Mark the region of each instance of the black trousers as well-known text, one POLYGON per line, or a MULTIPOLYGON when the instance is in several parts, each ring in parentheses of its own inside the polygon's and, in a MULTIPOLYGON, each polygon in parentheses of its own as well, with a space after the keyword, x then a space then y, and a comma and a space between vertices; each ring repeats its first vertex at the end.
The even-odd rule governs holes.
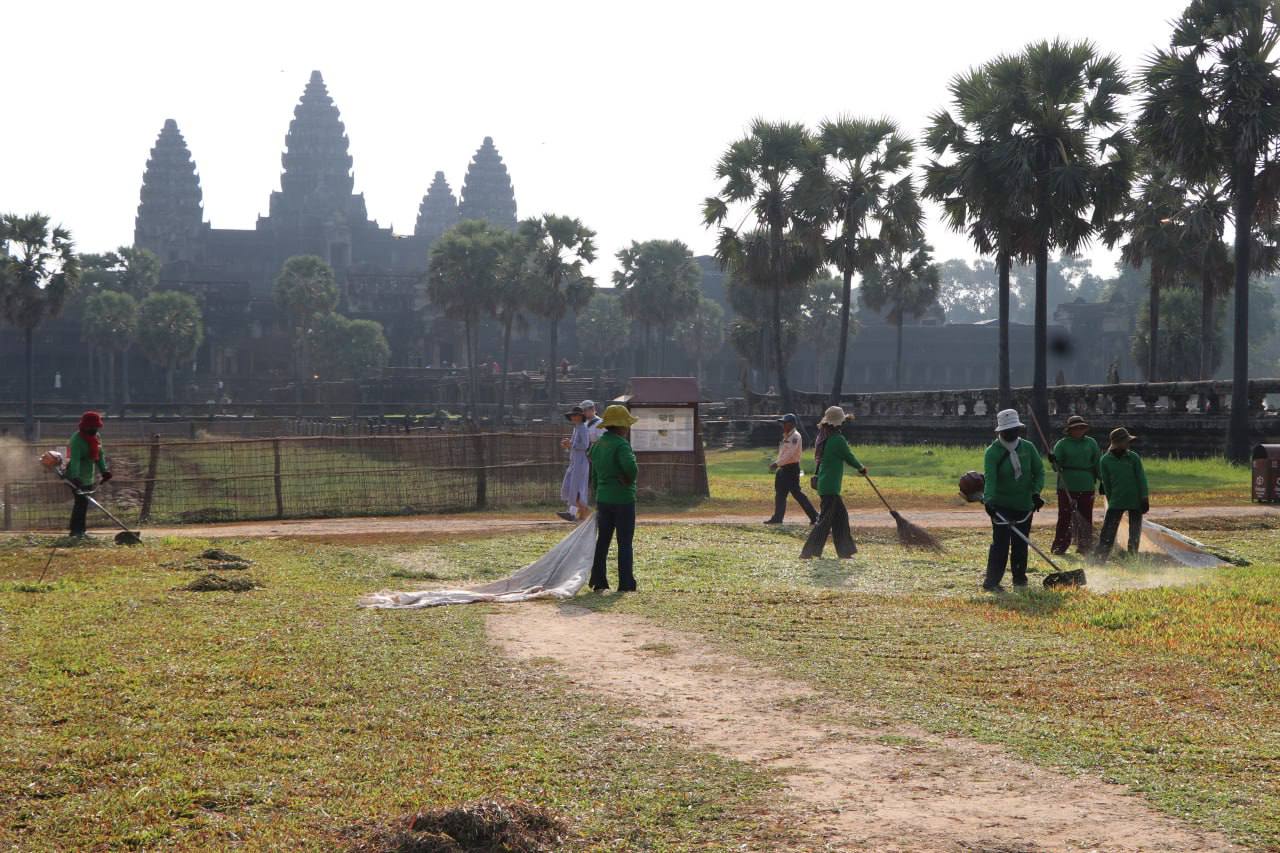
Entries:
POLYGON ((782 522, 785 517, 788 496, 794 497, 808 518, 810 522, 814 522, 818 517, 818 513, 802 490, 800 482, 800 466, 798 462, 778 467, 775 473, 775 506, 773 515, 769 521, 782 522))
POLYGON ((848 513, 840 495, 820 495, 821 511, 816 524, 812 529, 804 544, 801 554, 803 560, 822 556, 829 535, 832 539, 838 556, 842 559, 849 559, 856 553, 857 549, 850 530, 848 513))
POLYGON ((1004 524, 992 518, 992 543, 989 549, 986 573, 983 584, 984 589, 993 589, 1000 584, 1009 563, 1014 585, 1025 585, 1027 581, 1028 546, 1025 540, 1019 537, 1009 528, 1011 524, 1025 536, 1030 537, 1032 513, 1000 507, 992 508, 1009 523, 1004 524))
POLYGON ((81 495, 76 495, 74 498, 73 508, 70 521, 70 536, 80 536, 86 533, 86 517, 89 504, 88 497, 81 495))
POLYGON ((1127 511, 1129 515, 1128 548, 1129 553, 1137 553, 1139 549, 1141 536, 1143 514, 1138 510, 1129 510, 1108 508, 1105 514, 1097 545, 1094 553, 1096 557, 1105 559, 1109 554, 1114 544, 1121 518, 1127 511))
POLYGON ((597 538, 589 586, 594 590, 609 589, 606 566, 610 545, 616 531, 618 547, 618 591, 635 591, 637 587, 633 572, 633 541, 636 522, 635 504, 619 504, 599 503, 596 509, 597 538))

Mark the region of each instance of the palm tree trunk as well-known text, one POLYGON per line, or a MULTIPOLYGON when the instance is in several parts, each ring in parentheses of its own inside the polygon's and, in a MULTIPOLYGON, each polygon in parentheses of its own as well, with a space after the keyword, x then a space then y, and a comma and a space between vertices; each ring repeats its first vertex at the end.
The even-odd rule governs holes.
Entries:
POLYGON ((1251 155, 1236 167, 1234 176, 1235 196, 1235 255, 1234 262, 1235 310, 1231 408, 1228 431, 1227 454, 1229 461, 1245 464, 1249 458, 1249 421, 1248 366, 1249 278, 1253 212, 1254 163, 1251 155))
POLYGON ((902 311, 900 306, 898 313, 896 324, 896 349, 895 372, 895 384, 896 390, 902 390, 902 365, 904 312, 902 311))
POLYGON ((1035 287, 1036 301, 1034 315, 1033 409, 1042 424, 1049 423, 1047 383, 1047 283, 1048 261, 1048 237, 1041 239, 1035 253, 1035 287))
POLYGON ((557 358, 558 350, 558 319, 552 318, 549 333, 549 339, 550 353, 548 365, 549 371, 547 390, 548 396, 548 411, 554 412, 558 404, 557 378, 558 372, 557 358))
POLYGON ((1149 282, 1149 346, 1147 370, 1147 382, 1158 382, 1158 366, 1159 362, 1158 347, 1159 317, 1159 277, 1156 273, 1155 264, 1149 282))
POLYGON ((669 336, 663 334, 667 326, 659 325, 659 339, 660 343, 659 350, 659 373, 663 376, 667 376, 667 360, 666 356, 668 348, 668 344, 669 336))
POLYGON ((504 422, 510 345, 513 317, 508 317, 504 319, 503 336, 502 361, 500 368, 501 372, 500 378, 497 416, 499 424, 504 422))
POLYGON ((124 414, 123 409, 128 406, 131 401, 130 393, 129 370, 129 349, 124 349, 121 353, 121 400, 122 410, 121 414, 124 414))
POLYGON ((34 327, 28 327, 24 329, 25 359, 25 396, 24 433, 26 441, 31 442, 35 441, 34 425, 34 327))
POLYGON ((469 318, 464 320, 464 346, 467 363, 468 381, 467 405, 466 409, 468 417, 474 421, 476 417, 476 394, 477 390, 476 381, 473 336, 473 322, 469 318))
POLYGON ((850 268, 844 271, 840 320, 840 328, 832 389, 829 405, 839 405, 843 392, 843 388, 849 331, 851 304, 851 283, 854 271, 850 268))
POLYGON ((115 406, 117 401, 116 396, 115 371, 115 350, 111 349, 108 353, 108 366, 107 373, 108 377, 106 398, 110 406, 115 406))
POLYGON ((1212 379, 1213 365, 1214 298, 1211 273, 1208 267, 1207 251, 1201 278, 1201 334, 1199 378, 1203 381, 1212 379))
POLYGON ((1011 256, 1006 252, 999 255, 997 259, 998 275, 998 393, 999 405, 1002 409, 1012 407, 1013 400, 1011 386, 1009 333, 1010 307, 1010 282, 1011 256))
POLYGON ((774 350, 777 366, 778 388, 781 398, 783 410, 787 412, 794 411, 791 392, 787 379, 783 347, 783 340, 781 310, 781 299, 782 291, 780 286, 773 289, 772 312, 774 339, 774 350))
POLYGON ((174 402, 174 376, 176 368, 175 364, 171 362, 165 367, 166 397, 166 401, 170 403, 174 402))

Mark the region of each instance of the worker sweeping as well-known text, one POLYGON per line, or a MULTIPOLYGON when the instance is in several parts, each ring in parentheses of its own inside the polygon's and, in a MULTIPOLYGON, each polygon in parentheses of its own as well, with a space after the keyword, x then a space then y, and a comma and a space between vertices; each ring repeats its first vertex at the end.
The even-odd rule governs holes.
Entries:
POLYGON ((774 474, 775 502, 773 514, 764 524, 777 525, 784 522, 788 496, 794 497, 808 518, 811 525, 818 521, 818 513, 801 488, 801 472, 800 467, 803 448, 803 439, 798 427, 798 420, 795 414, 785 414, 781 420, 783 433, 776 458, 769 467, 774 474))
POLYGON ((77 431, 69 441, 69 458, 64 475, 76 490, 70 522, 70 537, 87 538, 87 527, 86 518, 90 500, 81 492, 90 491, 95 487, 95 475, 100 473, 102 483, 108 482, 113 476, 109 469, 99 433, 103 426, 102 415, 93 411, 87 411, 82 415, 77 431))
POLYGON ((1054 539, 1050 549, 1052 554, 1066 554, 1074 538, 1078 553, 1089 553, 1093 546, 1093 510, 1101 450, 1097 442, 1087 434, 1090 426, 1084 418, 1073 414, 1066 422, 1063 438, 1056 443, 1049 455, 1049 461, 1058 474, 1058 516, 1054 539))
POLYGON ((585 513, 588 497, 590 469, 588 454, 593 441, 591 428, 587 424, 585 412, 580 405, 565 414, 565 418, 573 425, 571 435, 561 441, 561 446, 569 451, 569 463, 562 481, 561 498, 566 504, 566 509, 558 512, 557 516, 566 521, 575 522, 585 513))
POLYGON ((819 437, 814 449, 817 462, 816 486, 820 499, 820 514, 802 548, 801 559, 809 559, 822 556, 828 536, 832 539, 838 555, 842 559, 852 558, 857 550, 849 525, 849 516, 841 496, 844 465, 848 465, 864 475, 868 472, 852 452, 840 429, 846 421, 852 419, 838 406, 832 406, 827 409, 819 423, 819 437))
POLYGON ((984 477, 983 502, 992 522, 992 539, 982 589, 989 592, 999 592, 1007 565, 1011 570, 1014 587, 1025 587, 1027 583, 1028 545, 1033 514, 1045 505, 1041 495, 1045 480, 1044 464, 1033 444, 1021 437, 1024 427, 1016 410, 1007 409, 997 413, 996 437, 984 454, 984 477), (1023 535, 1017 537, 1011 527, 1023 535))
POLYGON ((1143 516, 1149 512, 1149 488, 1141 457, 1129 448, 1135 437, 1122 426, 1111 431, 1109 449, 1099 462, 1101 493, 1107 497, 1107 508, 1095 553, 1098 560, 1105 560, 1113 547, 1120 520, 1127 511, 1129 516, 1128 551, 1133 554, 1138 551, 1142 534, 1143 516))
POLYGON ((589 582, 591 590, 600 591, 609 589, 606 564, 611 541, 616 531, 618 546, 618 592, 635 591, 637 587, 633 571, 633 539, 636 523, 636 483, 638 472, 636 458, 628 439, 630 428, 639 420, 620 404, 607 406, 602 421, 605 432, 589 451, 597 502, 596 512, 597 538, 589 582))

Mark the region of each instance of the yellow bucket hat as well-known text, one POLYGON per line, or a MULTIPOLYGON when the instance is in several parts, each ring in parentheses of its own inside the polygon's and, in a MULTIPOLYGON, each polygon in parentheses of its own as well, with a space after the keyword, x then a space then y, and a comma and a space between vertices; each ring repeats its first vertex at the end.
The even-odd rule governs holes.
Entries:
POLYGON ((630 427, 638 421, 638 418, 634 417, 625 406, 618 404, 614 404, 607 407, 602 417, 602 426, 607 428, 610 427, 630 427))

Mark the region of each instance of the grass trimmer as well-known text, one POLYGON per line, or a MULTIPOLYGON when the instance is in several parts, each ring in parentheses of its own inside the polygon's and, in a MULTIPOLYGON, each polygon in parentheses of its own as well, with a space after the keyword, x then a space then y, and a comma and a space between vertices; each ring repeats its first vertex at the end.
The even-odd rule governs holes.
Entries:
POLYGON ((131 546, 141 544, 141 536, 140 532, 132 530, 126 525, 93 496, 92 490, 77 489, 75 485, 66 475, 60 464, 62 455, 54 451, 48 451, 42 459, 42 463, 49 468, 78 496, 85 498, 122 529, 114 536, 114 542, 119 545, 127 545, 131 546), (54 464, 49 464, 51 459, 54 464))
MULTIPOLYGON (((1010 530, 1023 541, 1055 570, 1044 578, 1043 585, 1046 589, 1067 586, 1084 586, 1087 580, 1083 569, 1064 570, 1059 566, 1027 536, 996 510, 992 515, 997 522, 1009 526, 1010 530)), ((984 475, 971 470, 960 477, 960 492, 966 501, 971 502, 985 503, 983 499, 984 475)))
POLYGON ((900 513, 892 508, 868 475, 862 474, 877 496, 884 505, 895 522, 900 544, 907 548, 927 550, 937 552, 943 551, 943 547, 939 541, 925 530, 903 518, 900 513))

